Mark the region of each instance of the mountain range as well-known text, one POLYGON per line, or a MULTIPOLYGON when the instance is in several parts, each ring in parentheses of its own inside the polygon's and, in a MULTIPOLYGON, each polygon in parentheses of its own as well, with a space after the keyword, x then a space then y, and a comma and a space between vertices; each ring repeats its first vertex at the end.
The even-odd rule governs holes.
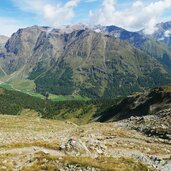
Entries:
POLYGON ((80 24, 72 26, 67 26, 61 29, 56 29, 48 27, 33 26, 28 28, 20 29, 8 39, 1 36, 0 39, 0 78, 1 82, 8 82, 11 84, 17 80, 27 80, 32 82, 35 86, 35 91, 45 95, 47 93, 59 95, 79 95, 92 98, 111 98, 117 96, 121 96, 128 95, 134 92, 141 91, 148 88, 165 85, 171 83, 171 22, 157 24, 155 33, 151 35, 144 35, 143 30, 136 32, 131 32, 115 26, 100 26, 88 27, 90 26, 80 24))

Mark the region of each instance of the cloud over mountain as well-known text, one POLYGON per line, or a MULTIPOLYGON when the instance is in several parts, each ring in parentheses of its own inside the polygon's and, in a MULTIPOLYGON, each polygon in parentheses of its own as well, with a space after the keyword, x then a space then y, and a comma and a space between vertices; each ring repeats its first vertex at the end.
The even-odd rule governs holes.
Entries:
POLYGON ((152 34, 156 29, 155 25, 162 21, 170 20, 169 16, 170 16, 169 11, 171 8, 171 4, 170 0, 129 0, 131 1, 125 0, 121 1, 113 0, 21 0, 23 1, 15 0, 5 0, 6 3, 2 3, 0 7, 0 23, 2 26, 1 30, 1 34, 9 35, 16 31, 18 27, 19 28, 34 25, 47 25, 53 27, 59 27, 70 24, 75 23, 86 23, 93 25, 101 24, 102 25, 116 25, 131 31, 136 31, 145 28, 144 31, 147 34, 152 34), (7 23, 8 27, 3 23, 7 23))
POLYGON ((131 30, 136 30, 141 29, 145 27, 145 32, 146 34, 150 34, 154 32, 156 30, 155 26, 160 20, 165 10, 171 8, 171 4, 170 0, 160 0, 146 4, 146 3, 140 0, 138 0, 132 3, 130 7, 125 8, 124 10, 120 10, 117 8, 118 4, 116 0, 103 0, 102 4, 100 9, 93 11, 90 10, 90 14, 91 22, 96 23, 94 24, 111 25, 116 25, 131 30))
POLYGON ((64 3, 58 2, 57 4, 55 1, 41 0, 36 0, 38 1, 32 0, 22 0, 24 1, 13 0, 13 1, 17 7, 24 11, 35 13, 38 16, 44 21, 51 26, 56 27, 58 27, 69 22, 73 18, 75 14, 74 9, 80 1, 81 0, 71 0, 64 3))

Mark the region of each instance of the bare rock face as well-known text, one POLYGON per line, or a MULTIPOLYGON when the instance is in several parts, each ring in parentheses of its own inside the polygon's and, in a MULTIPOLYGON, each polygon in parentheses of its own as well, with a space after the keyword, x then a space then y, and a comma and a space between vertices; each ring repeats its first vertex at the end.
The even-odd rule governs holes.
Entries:
POLYGON ((47 30, 37 26, 33 26, 25 29, 20 29, 15 33, 14 33, 8 41, 5 46, 7 50, 7 52, 16 54, 21 55, 27 55, 31 54, 32 51, 34 47, 36 42, 39 35, 42 31, 47 30))

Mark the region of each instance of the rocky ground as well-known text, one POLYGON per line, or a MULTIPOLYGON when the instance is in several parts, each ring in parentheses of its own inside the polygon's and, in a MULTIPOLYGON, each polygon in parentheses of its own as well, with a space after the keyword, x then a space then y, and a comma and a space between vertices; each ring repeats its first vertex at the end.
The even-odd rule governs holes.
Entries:
POLYGON ((28 171, 33 170, 37 171, 41 170, 56 171, 54 170, 69 171, 73 171, 77 170, 82 171, 115 170, 117 171, 138 170, 152 170, 171 171, 171 141, 158 136, 148 136, 130 126, 134 119, 130 122, 125 121, 113 123, 92 123, 85 125, 79 126, 70 122, 56 121, 24 116, 5 116, 0 115, 0 170, 5 171, 28 171))
POLYGON ((171 140, 171 110, 170 108, 168 109, 164 109, 154 114, 149 115, 145 116, 137 117, 133 117, 133 116, 128 119, 123 120, 120 122, 119 122, 122 126, 125 125, 125 127, 130 127, 128 128, 134 129, 147 135, 153 137, 159 137, 163 139, 170 140, 171 140))

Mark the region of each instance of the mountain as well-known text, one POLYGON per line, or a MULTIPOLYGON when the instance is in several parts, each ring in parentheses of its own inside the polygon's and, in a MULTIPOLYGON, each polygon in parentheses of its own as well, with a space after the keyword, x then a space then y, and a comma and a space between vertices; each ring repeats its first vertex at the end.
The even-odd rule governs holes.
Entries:
POLYGON ((171 21, 166 22, 160 23, 155 26, 156 29, 154 33, 150 35, 146 35, 143 30, 135 32, 128 31, 124 29, 113 25, 111 26, 95 26, 94 30, 98 30, 106 34, 115 36, 122 40, 126 40, 130 42, 132 44, 138 47, 139 47, 145 43, 143 42, 149 41, 151 40, 163 43, 170 47, 171 43, 171 21))
POLYGON ((22 29, 20 29, 10 37, 5 46, 6 52, 1 53, 2 58, 0 62, 1 66, 1 80, 11 82, 15 80, 30 80, 36 85, 36 91, 43 94, 48 93, 60 95, 73 95, 77 94, 83 96, 94 98, 100 97, 107 98, 111 98, 115 96, 127 95, 133 92, 143 90, 144 88, 158 86, 167 84, 171 82, 171 51, 163 44, 161 44, 137 32, 129 32, 121 28, 114 26, 109 26, 105 27, 101 26, 97 26, 93 28, 89 28, 83 25, 75 25, 60 29, 56 29, 45 27, 34 26, 22 29))
POLYGON ((171 121, 171 86, 157 88, 150 90, 146 90, 150 87, 169 84, 171 80, 171 74, 169 62, 170 56, 169 48, 166 44, 159 42, 152 38, 138 33, 129 32, 113 26, 105 27, 101 29, 103 30, 84 27, 84 25, 75 25, 60 29, 55 29, 48 27, 42 27, 36 26, 20 29, 9 38, 4 47, 0 52, 1 56, 0 61, 0 87, 5 87, 0 89, 0 138, 1 142, 0 163, 0 170, 92 170, 96 171, 103 170, 139 170, 143 171, 162 170, 171 170, 171 162, 170 158, 171 150, 171 133, 170 129, 171 121), (70 95, 71 101, 52 101, 51 97, 58 97, 55 95, 70 95), (103 99, 74 100, 75 95, 79 95, 84 96, 103 99), (164 53, 168 54, 168 60, 163 61, 164 53), (43 95, 35 93, 31 97, 30 94, 35 90, 43 95), (115 97, 135 93, 127 97, 115 97), (143 93, 134 92, 146 89, 143 93), (17 91, 9 90, 7 89, 16 89, 17 91), (115 99, 106 99, 105 98, 115 98, 115 99))
POLYGON ((98 31, 102 32, 107 35, 113 36, 122 40, 127 41, 137 47, 138 47, 144 43, 147 39, 147 37, 146 36, 141 34, 138 32, 134 32, 128 31, 122 28, 112 25, 110 26, 95 26, 94 30, 96 31, 100 30, 98 31))
POLYGON ((160 23, 156 25, 156 30, 151 36, 151 37, 160 42, 162 42, 166 44, 170 47, 171 47, 171 21, 168 22, 160 23))
MULTIPOLYGON (((128 31, 122 28, 114 26, 97 26, 96 30, 97 29, 104 33, 105 34, 121 39, 121 40, 129 42, 130 44, 143 51, 147 54, 154 57, 161 63, 165 65, 169 68, 171 67, 171 49, 168 45, 167 41, 161 41, 161 38, 157 38, 155 35, 162 35, 161 30, 163 31, 163 35, 166 30, 167 30, 168 33, 168 26, 170 22, 163 23, 165 30, 164 32, 161 28, 159 30, 159 26, 162 24, 159 24, 155 27, 158 27, 157 31, 154 34, 154 35, 145 35, 143 31, 134 32, 128 31)), ((169 39, 169 35, 167 38, 169 39)))

